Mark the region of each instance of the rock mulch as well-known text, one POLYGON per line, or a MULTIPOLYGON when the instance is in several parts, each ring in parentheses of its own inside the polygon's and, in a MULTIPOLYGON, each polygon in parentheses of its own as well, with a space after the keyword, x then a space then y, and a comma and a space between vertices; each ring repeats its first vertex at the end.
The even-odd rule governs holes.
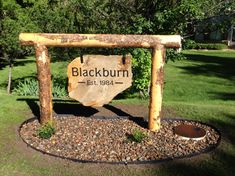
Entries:
POLYGON ((184 157, 200 153, 214 147, 219 142, 220 136, 216 130, 209 126, 196 122, 180 120, 162 120, 160 132, 152 132, 147 129, 140 126, 136 123, 126 118, 109 118, 105 119, 93 117, 85 118, 87 117, 66 116, 54 118, 56 133, 49 139, 42 139, 37 136, 37 129, 41 126, 36 119, 23 124, 20 130, 20 135, 26 143, 36 149, 50 154, 72 159, 79 160, 101 162, 123 162, 150 161, 157 160, 172 159, 180 157, 184 157), (194 140, 185 140, 181 138, 173 133, 173 128, 181 124, 189 124, 196 125, 206 130, 206 137, 203 139, 198 141, 194 140), (147 135, 140 143, 132 141, 128 138, 137 128, 147 135))

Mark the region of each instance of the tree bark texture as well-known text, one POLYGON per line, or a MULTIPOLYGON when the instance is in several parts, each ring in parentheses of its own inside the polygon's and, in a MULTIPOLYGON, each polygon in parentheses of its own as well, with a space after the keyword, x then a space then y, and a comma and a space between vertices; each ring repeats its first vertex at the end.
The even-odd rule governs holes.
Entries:
POLYGON ((181 39, 180 35, 128 35, 106 34, 63 34, 49 33, 51 34, 43 33, 21 33, 19 37, 20 41, 22 45, 30 45, 39 44, 47 46, 70 47, 104 47, 108 48, 121 47, 135 47, 148 48, 152 48, 160 44, 166 47, 177 48, 181 48, 181 39))
POLYGON ((50 63, 50 59, 48 56, 48 51, 46 47, 47 46, 45 46, 38 44, 36 46, 35 44, 36 55, 37 73, 39 84, 39 90, 40 110, 40 123, 43 124, 52 121, 52 93, 51 82, 50 63))
POLYGON ((161 113, 162 105, 163 90, 164 78, 164 71, 163 69, 165 61, 165 48, 163 45, 159 45, 155 47, 152 52, 152 58, 151 77, 151 83, 149 109, 149 117, 148 121, 149 129, 152 131, 158 131, 160 128, 161 113))

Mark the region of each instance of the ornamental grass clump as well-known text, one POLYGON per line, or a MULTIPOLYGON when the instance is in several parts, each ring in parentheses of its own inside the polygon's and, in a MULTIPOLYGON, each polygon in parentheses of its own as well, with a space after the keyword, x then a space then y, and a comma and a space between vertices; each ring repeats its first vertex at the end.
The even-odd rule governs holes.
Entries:
POLYGON ((134 129, 132 133, 132 135, 131 133, 128 137, 128 140, 135 142, 140 143, 146 138, 148 137, 147 133, 144 132, 138 129, 134 129))
POLYGON ((45 124, 40 127, 37 131, 38 136, 43 139, 49 139, 54 133, 55 135, 55 128, 52 123, 49 122, 45 124))

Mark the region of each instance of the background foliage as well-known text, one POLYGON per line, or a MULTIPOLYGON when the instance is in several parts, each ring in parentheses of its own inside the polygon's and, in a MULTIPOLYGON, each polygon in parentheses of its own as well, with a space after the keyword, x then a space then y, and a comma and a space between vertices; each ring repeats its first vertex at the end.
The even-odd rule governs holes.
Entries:
MULTIPOLYGON (((196 29, 207 19, 216 16, 225 16, 229 19, 234 19, 234 14, 235 4, 234 0, 167 0, 165 1, 151 0, 63 0, 0 0, 0 64, 6 62, 10 64, 14 63, 15 58, 28 55, 32 55, 34 51, 32 47, 20 47, 18 37, 20 32, 34 32, 57 33, 94 33, 129 34, 179 34, 187 38, 195 34, 196 29)), ((110 50, 104 49, 91 49, 65 48, 52 48, 50 52, 53 60, 66 59, 70 59, 82 54, 94 53, 99 54, 121 54, 130 52, 134 55, 133 64, 133 72, 136 74, 134 84, 135 91, 139 91, 146 95, 149 82, 147 79, 150 71, 150 55, 149 51, 141 49, 114 49, 110 50)), ((208 23, 207 28, 218 28, 221 30, 227 29, 234 20, 229 20, 216 26, 208 23)), ((182 58, 181 55, 174 55, 172 51, 168 51, 168 59, 173 59, 182 58)), ((208 46, 198 45, 197 48, 212 47, 208 46)))

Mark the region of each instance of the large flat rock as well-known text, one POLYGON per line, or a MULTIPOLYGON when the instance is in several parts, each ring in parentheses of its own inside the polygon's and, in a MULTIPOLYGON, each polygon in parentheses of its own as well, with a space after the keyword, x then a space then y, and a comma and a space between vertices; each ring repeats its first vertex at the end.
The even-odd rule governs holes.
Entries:
POLYGON ((86 106, 95 106, 99 107, 109 103, 115 96, 131 86, 132 80, 131 60, 131 56, 124 56, 126 57, 115 55, 110 56, 98 55, 85 55, 85 56, 74 59, 68 66, 67 72, 69 81, 68 88, 69 96, 74 99, 86 106))

